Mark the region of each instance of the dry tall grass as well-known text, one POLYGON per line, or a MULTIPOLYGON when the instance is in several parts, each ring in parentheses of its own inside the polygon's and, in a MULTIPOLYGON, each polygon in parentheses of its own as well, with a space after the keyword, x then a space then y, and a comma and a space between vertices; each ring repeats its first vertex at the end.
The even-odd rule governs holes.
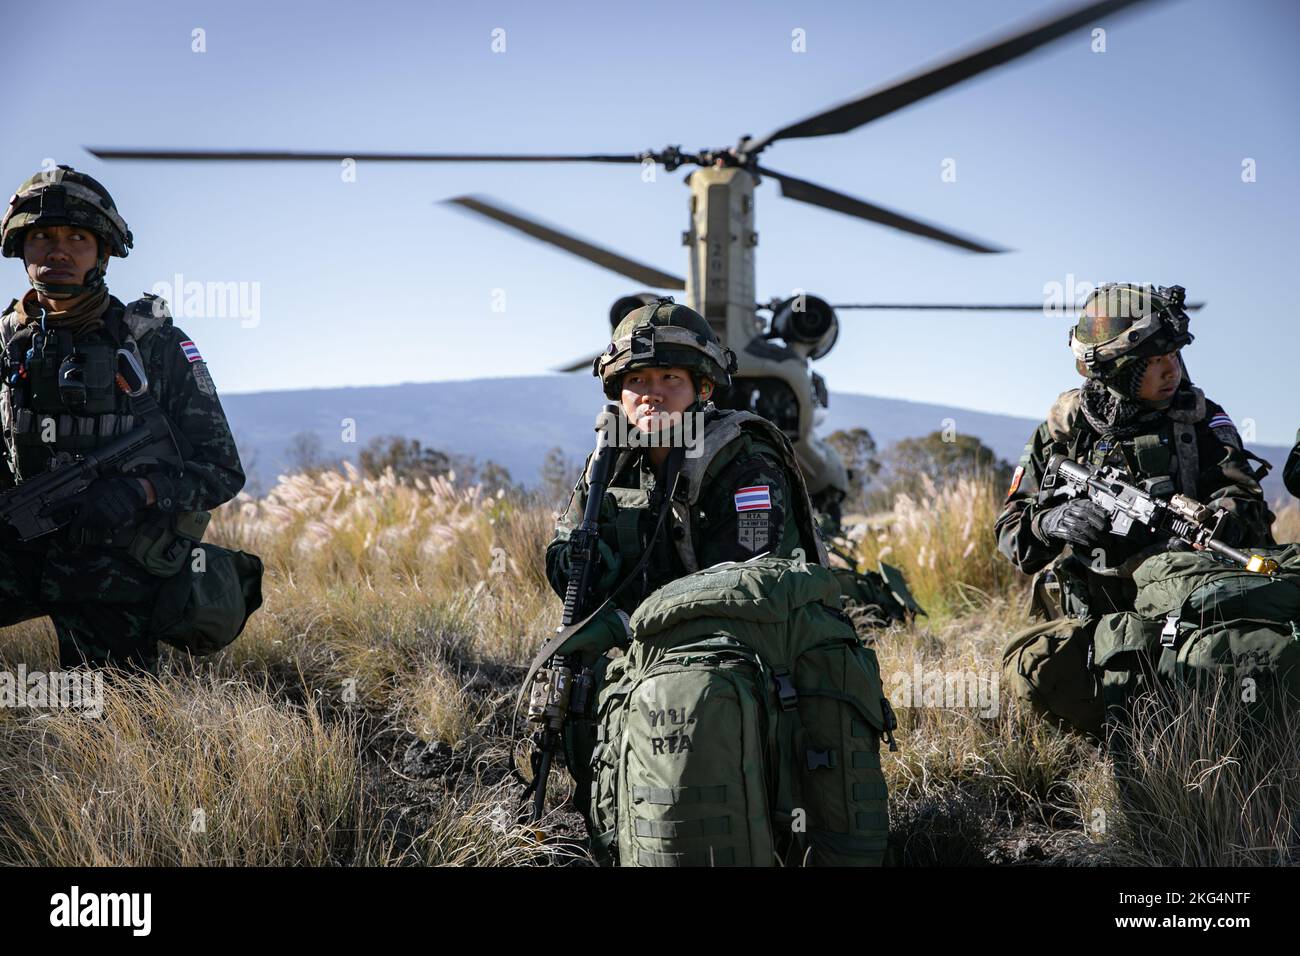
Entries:
POLYGON ((227 865, 500 865, 550 860, 556 852, 529 840, 520 829, 503 826, 512 798, 501 788, 470 781, 460 793, 434 802, 416 832, 405 833, 382 797, 366 788, 357 729, 348 719, 325 721, 316 706, 289 707, 259 687, 219 679, 169 676, 160 682, 124 681, 107 684, 102 718, 90 719, 71 712, 0 715, 0 865, 118 866, 227 865))
POLYGON ((1215 687, 1187 692, 1168 701, 1146 698, 1135 707, 1132 723, 1117 736, 1116 751, 1126 756, 1117 761, 1121 813, 1119 838, 1126 862, 1142 865, 1242 866, 1300 864, 1300 760, 1297 755, 1300 732, 1300 712, 1280 708, 1263 721, 1247 712, 1230 681, 1215 687))
POLYGON ((477 487, 461 488, 443 477, 406 483, 389 474, 368 480, 345 462, 346 471, 287 477, 262 500, 242 498, 216 514, 211 538, 221 544, 257 552, 267 565, 265 609, 251 620, 247 632, 218 662, 223 670, 293 671, 310 691, 335 702, 348 693, 369 709, 398 713, 431 736, 460 727, 464 719, 447 688, 479 666, 523 665, 538 645, 554 599, 545 580, 542 554, 552 532, 552 518, 545 509, 505 498, 483 497, 477 487))
POLYGON ((1018 595, 1024 585, 1020 575, 997 551, 992 525, 1001 507, 1005 489, 988 477, 962 477, 939 488, 928 476, 922 476, 923 493, 917 498, 900 494, 891 512, 873 517, 849 532, 862 565, 873 569, 881 559, 901 569, 919 601, 932 615, 942 616, 977 611, 992 598, 1018 595))
POLYGON ((94 719, 69 710, 0 721, 0 749, 7 772, 0 774, 0 860, 6 863, 71 866, 224 864, 229 865, 328 864, 346 852, 359 814, 357 747, 350 728, 343 721, 325 725, 314 707, 292 713, 255 687, 211 679, 203 681, 107 681, 102 718, 94 719))
POLYGON ((1094 745, 1080 737, 1063 734, 1008 705, 1001 687, 1001 650, 1009 635, 1026 623, 1021 605, 999 597, 985 604, 978 614, 953 618, 936 627, 925 625, 891 630, 876 642, 883 684, 899 715, 899 753, 886 755, 883 765, 890 788, 892 841, 904 865, 977 865, 992 862, 1030 862, 1048 859, 1082 862, 1102 856, 1106 849, 1089 829, 1096 808, 1111 799, 1107 766, 1094 745), (965 689, 964 698, 929 694, 931 686, 965 689), (981 700, 970 691, 978 687, 992 693, 981 700))
MULTIPOLYGON (((927 483, 922 499, 899 498, 892 512, 863 521, 853 533, 861 566, 872 567, 879 558, 901 567, 920 602, 938 615, 911 628, 894 628, 876 642, 886 692, 894 696, 902 725, 902 751, 884 761, 890 785, 893 839, 905 863, 975 863, 993 860, 1145 863, 1149 865, 1232 865, 1294 861, 1298 848, 1292 807, 1300 805, 1300 715, 1247 736, 1241 714, 1228 701, 1211 708, 1204 699, 1184 700, 1182 711, 1141 709, 1130 745, 1141 759, 1117 764, 1108 750, 1077 736, 1056 731, 1003 701, 995 716, 947 701, 907 700, 907 692, 920 676, 960 687, 971 678, 1001 682, 1001 650, 1011 635, 1026 624, 1024 580, 997 551, 991 528, 1003 495, 990 481, 959 480, 942 489, 927 483)), ((1300 539, 1300 507, 1279 508, 1274 533, 1280 541, 1300 539)))
MULTIPOLYGON (((541 639, 555 602, 545 584, 542 554, 553 520, 545 509, 457 486, 445 478, 406 483, 389 474, 370 481, 346 465, 344 471, 284 478, 263 500, 242 497, 215 514, 210 540, 260 554, 266 565, 263 608, 232 647, 200 663, 173 654, 162 682, 125 681, 109 686, 103 719, 90 721, 67 711, 34 715, 0 710, 0 862, 54 864, 493 864, 549 860, 555 855, 509 826, 514 808, 503 784, 470 772, 392 805, 366 781, 378 738, 443 741, 461 754, 498 749, 509 762, 510 685, 541 639), (204 830, 190 831, 194 810, 203 810, 204 830), (429 805, 412 814, 413 799, 429 805)), ((33 621, 8 630, 0 654, 4 665, 53 668, 57 659, 48 621, 33 621)))
MULTIPOLYGON (((212 540, 259 553, 266 562, 265 604, 237 643, 203 663, 172 656, 161 681, 110 685, 104 717, 0 711, 0 864, 525 864, 565 862, 573 850, 539 845, 512 823, 516 800, 513 699, 525 665, 558 614, 558 602, 545 582, 542 555, 554 518, 542 503, 486 496, 448 480, 367 479, 350 470, 286 478, 263 500, 243 498, 217 512, 212 540), (420 740, 440 743, 435 755, 455 770, 415 779, 401 753, 420 740)), ((864 566, 880 558, 901 567, 932 619, 882 632, 876 644, 886 685, 900 713, 900 752, 886 756, 896 855, 904 863, 1068 862, 1253 863, 1281 859, 1295 825, 1278 807, 1297 807, 1295 727, 1279 730, 1276 750, 1251 756, 1226 715, 1210 732, 1188 718, 1151 722, 1138 760, 1118 765, 1093 743, 1054 730, 1009 706, 1002 692, 993 711, 903 692, 919 673, 959 687, 965 679, 1000 681, 1001 647, 1025 621, 1022 581, 995 550, 991 528, 1002 493, 989 482, 965 480, 898 503, 891 513, 862 526, 856 548, 864 566)), ((48 622, 30 622, 5 631, 0 664, 52 667, 56 657, 48 622)))

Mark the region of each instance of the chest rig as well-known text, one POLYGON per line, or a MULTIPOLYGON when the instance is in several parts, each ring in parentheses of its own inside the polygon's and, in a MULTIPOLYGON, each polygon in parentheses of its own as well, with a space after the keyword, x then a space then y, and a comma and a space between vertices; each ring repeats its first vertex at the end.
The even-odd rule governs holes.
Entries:
POLYGON ((4 388, 0 403, 0 423, 10 464, 19 481, 86 454, 133 428, 130 401, 117 383, 118 347, 140 353, 117 315, 105 316, 106 326, 76 339, 66 330, 42 329, 33 323, 14 329, 6 316, 2 365, 4 388))
MULTIPOLYGON (((1192 400, 1183 407, 1170 409, 1142 433, 1120 439, 1104 439, 1089 426, 1080 410, 1078 390, 1063 393, 1049 414, 1047 427, 1051 440, 1047 454, 1060 453, 1093 467, 1113 466, 1128 474, 1132 482, 1158 498, 1169 499, 1175 492, 1197 498, 1201 462, 1195 426, 1206 418, 1205 398, 1202 390, 1191 386, 1192 400)), ((1147 557, 1168 549, 1164 541, 1146 541, 1125 545, 1116 541, 1107 544, 1108 565, 1087 565, 1087 558, 1068 550, 1034 579, 1035 602, 1041 588, 1056 594, 1048 601, 1070 616, 1087 617, 1094 613, 1130 609, 1136 593, 1131 574, 1147 557)))
MULTIPOLYGON (((6 455, 18 481, 87 454, 144 424, 151 416, 164 416, 156 397, 149 393, 132 400, 118 381, 119 347, 130 353, 148 378, 165 383, 155 346, 145 345, 146 356, 137 343, 171 321, 164 302, 151 294, 124 306, 112 299, 102 327, 78 339, 29 325, 18 326, 11 308, 0 319, 0 424, 6 455)), ((201 540, 210 516, 208 511, 184 512, 160 511, 143 516, 139 522, 96 536, 87 534, 65 546, 101 545, 124 549, 125 554, 154 575, 170 577, 183 568, 193 546, 201 540)), ((181 460, 190 452, 185 436, 168 425, 181 460)))
POLYGON ((1136 435, 1120 439, 1109 439, 1099 436, 1089 427, 1078 409, 1078 392, 1065 393, 1049 418, 1049 429, 1052 433, 1054 450, 1066 454, 1072 459, 1095 467, 1106 465, 1117 467, 1129 474, 1136 483, 1144 482, 1153 493, 1166 498, 1177 492, 1197 498, 1201 462, 1195 426, 1206 418, 1206 405, 1203 392, 1199 388, 1191 387, 1192 400, 1186 407, 1169 409, 1150 429, 1136 435), (1056 423, 1064 419, 1072 420, 1074 427, 1064 428, 1056 423))
MULTIPOLYGON (((667 561, 653 561, 651 574, 663 580, 648 582, 655 587, 676 576, 673 572, 690 573, 699 570, 697 551, 700 544, 699 500, 707 485, 721 473, 739 450, 732 444, 749 434, 751 450, 770 453, 783 464, 791 479, 791 502, 807 562, 828 565, 826 553, 813 521, 812 508, 799 465, 787 438, 767 420, 746 411, 718 410, 710 405, 706 413, 701 454, 684 459, 661 539, 653 547, 671 550, 679 568, 670 568, 667 561)), ((616 546, 625 567, 639 559, 645 547, 646 529, 652 528, 659 499, 649 475, 639 471, 637 487, 610 485, 607 491, 619 505, 613 523, 616 546)), ((627 479, 629 471, 640 461, 638 450, 622 451, 615 465, 615 481, 627 479)))

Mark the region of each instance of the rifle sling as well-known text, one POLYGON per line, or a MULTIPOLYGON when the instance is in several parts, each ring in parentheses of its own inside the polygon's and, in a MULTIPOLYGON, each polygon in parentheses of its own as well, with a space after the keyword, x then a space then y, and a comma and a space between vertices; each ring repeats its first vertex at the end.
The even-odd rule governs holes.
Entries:
POLYGON ((666 462, 665 479, 661 487, 667 490, 658 503, 655 527, 640 559, 618 587, 607 596, 592 612, 576 623, 560 630, 545 643, 533 660, 516 701, 516 716, 524 695, 530 687, 537 671, 550 660, 569 638, 602 612, 634 580, 648 562, 653 552, 653 547, 662 530, 666 515, 671 509, 671 502, 678 492, 677 486, 685 450, 684 446, 677 446, 672 449, 666 462))

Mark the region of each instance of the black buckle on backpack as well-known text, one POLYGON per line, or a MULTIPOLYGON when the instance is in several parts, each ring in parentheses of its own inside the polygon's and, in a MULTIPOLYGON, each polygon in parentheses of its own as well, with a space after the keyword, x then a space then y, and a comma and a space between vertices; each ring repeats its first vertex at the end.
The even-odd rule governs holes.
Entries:
POLYGON ((777 687, 777 693, 782 711, 789 711, 797 708, 798 696, 789 672, 784 671, 774 672, 774 677, 777 687))
POLYGON ((889 751, 897 753, 898 747, 893 732, 898 726, 897 718, 887 697, 882 696, 881 701, 882 716, 884 721, 883 737, 887 741, 889 751))
POLYGON ((837 754, 833 749, 819 750, 809 748, 806 752, 807 770, 812 771, 823 768, 830 769, 836 768, 838 764, 837 754))
POLYGON ((1176 646, 1179 633, 1179 625, 1180 617, 1177 612, 1168 615, 1161 632, 1160 639, 1161 645, 1166 648, 1172 648, 1176 646))
POLYGON ((884 730, 891 731, 897 729, 898 723, 896 715, 887 697, 882 696, 880 700, 882 713, 882 717, 884 721, 884 730))

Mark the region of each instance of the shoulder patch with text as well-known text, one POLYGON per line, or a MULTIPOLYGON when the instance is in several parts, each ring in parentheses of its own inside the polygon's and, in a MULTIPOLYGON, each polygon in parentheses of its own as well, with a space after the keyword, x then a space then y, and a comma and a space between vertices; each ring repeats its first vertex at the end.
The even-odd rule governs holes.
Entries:
POLYGON ((197 389, 202 394, 209 397, 215 395, 215 385, 207 368, 206 363, 202 361, 197 361, 192 367, 194 377, 197 389))
POLYGON ((765 548, 771 539, 771 524, 772 512, 763 513, 741 513, 737 519, 737 541, 740 546, 751 552, 757 552, 765 548))

